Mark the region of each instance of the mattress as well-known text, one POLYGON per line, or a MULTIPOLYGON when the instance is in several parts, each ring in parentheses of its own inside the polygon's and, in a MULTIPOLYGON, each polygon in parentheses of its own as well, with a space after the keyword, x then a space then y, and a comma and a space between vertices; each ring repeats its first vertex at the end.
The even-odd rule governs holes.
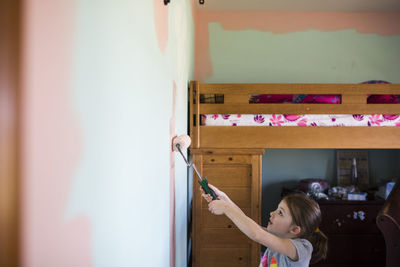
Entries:
POLYGON ((276 114, 203 114, 201 120, 201 124, 207 126, 331 126, 400 126, 400 115, 376 114, 310 114, 298 115, 276 114))

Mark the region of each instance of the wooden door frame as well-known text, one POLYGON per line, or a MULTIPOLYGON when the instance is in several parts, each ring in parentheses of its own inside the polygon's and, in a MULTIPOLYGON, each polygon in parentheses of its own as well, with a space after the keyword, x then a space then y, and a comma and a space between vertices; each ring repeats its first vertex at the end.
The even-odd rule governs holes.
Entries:
POLYGON ((0 266, 20 266, 19 247, 19 230, 20 226, 19 221, 20 214, 19 203, 19 176, 20 157, 19 152, 20 144, 20 96, 21 76, 20 72, 21 46, 21 0, 0 0, 0 266))

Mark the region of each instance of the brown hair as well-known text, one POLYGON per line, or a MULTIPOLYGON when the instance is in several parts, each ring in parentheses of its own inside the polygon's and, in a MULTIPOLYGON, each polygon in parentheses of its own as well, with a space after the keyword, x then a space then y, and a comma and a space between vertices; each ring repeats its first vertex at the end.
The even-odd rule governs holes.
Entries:
POLYGON ((311 263, 315 263, 321 260, 326 258, 328 246, 328 240, 325 234, 320 231, 318 227, 322 220, 320 208, 317 202, 312 199, 304 194, 298 193, 294 193, 285 196, 283 200, 288 207, 294 224, 300 226, 301 230, 300 235, 297 237, 307 239, 312 244, 313 250, 311 259, 311 263))

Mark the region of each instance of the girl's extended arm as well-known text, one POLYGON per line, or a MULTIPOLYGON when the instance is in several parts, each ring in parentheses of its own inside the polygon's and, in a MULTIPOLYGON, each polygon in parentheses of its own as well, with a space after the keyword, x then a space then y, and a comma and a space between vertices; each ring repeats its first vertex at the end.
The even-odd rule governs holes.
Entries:
POLYGON ((261 244, 277 252, 288 256, 291 260, 296 261, 298 260, 298 257, 296 248, 290 240, 286 238, 282 238, 270 233, 266 231, 259 225, 250 218, 245 215, 237 206, 223 200, 215 200, 209 203, 209 210, 214 214, 224 214, 245 234, 252 240, 261 244))

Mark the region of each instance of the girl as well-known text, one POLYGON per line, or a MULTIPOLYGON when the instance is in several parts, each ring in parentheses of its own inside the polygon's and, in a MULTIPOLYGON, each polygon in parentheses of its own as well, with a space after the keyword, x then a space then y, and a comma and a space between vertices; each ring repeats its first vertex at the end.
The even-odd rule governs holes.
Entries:
POLYGON ((211 196, 205 194, 201 187, 202 196, 208 201, 210 212, 216 215, 220 215, 224 214, 235 223, 238 228, 251 239, 267 247, 267 249, 260 263, 260 267, 273 267, 294 266, 298 267, 309 266, 310 261, 314 263, 326 257, 327 249, 327 237, 317 228, 321 220, 321 213, 318 204, 313 200, 304 194, 297 193, 285 196, 279 204, 276 210, 270 213, 270 217, 267 228, 263 228, 246 215, 228 196, 213 185, 209 184, 210 188, 216 193, 218 199, 213 201, 211 196))

